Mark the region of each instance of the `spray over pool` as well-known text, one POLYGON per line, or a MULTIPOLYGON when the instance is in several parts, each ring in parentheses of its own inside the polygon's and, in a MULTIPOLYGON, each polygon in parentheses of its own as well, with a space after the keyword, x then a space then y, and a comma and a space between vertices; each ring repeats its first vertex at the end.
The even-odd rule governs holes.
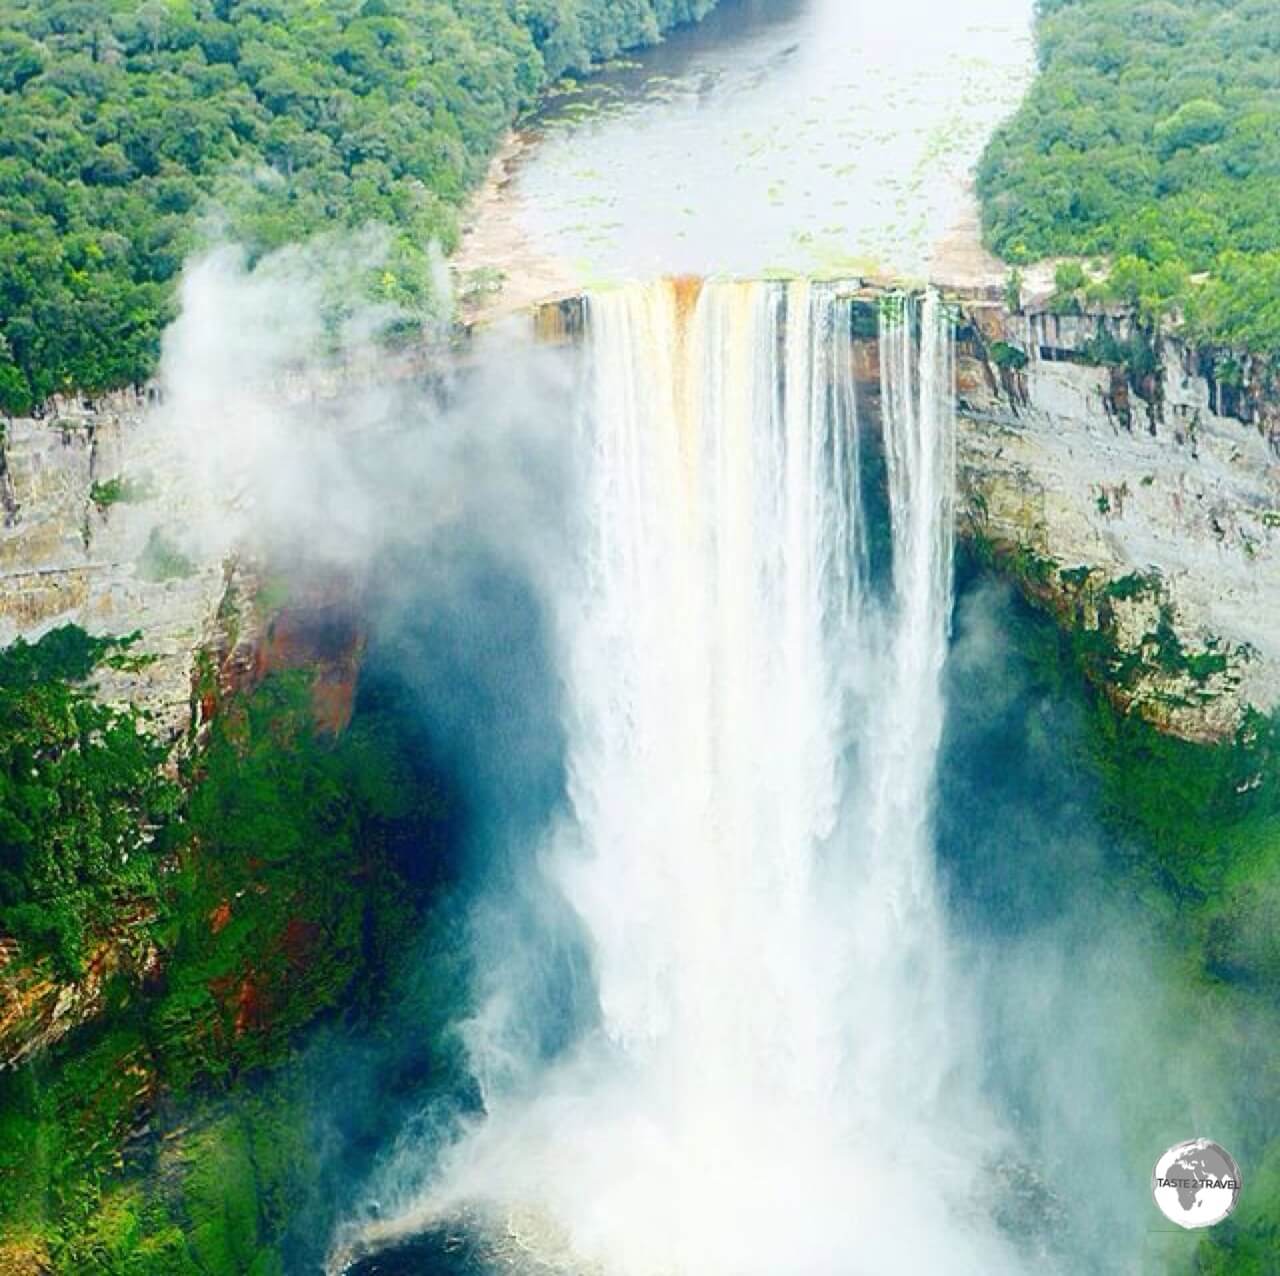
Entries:
POLYGON ((529 953, 516 954, 471 1028, 469 1044, 486 1114, 442 1153, 427 1193, 363 1231, 356 1248, 372 1247, 463 1217, 504 1236, 532 1262, 617 1276, 763 1276, 898 1271, 1007 1272, 1018 1263, 980 1204, 982 1175, 1003 1138, 979 1098, 963 984, 950 950, 934 872, 930 808, 943 713, 940 685, 952 605, 954 383, 951 320, 937 295, 889 297, 880 308, 880 440, 859 427, 852 371, 852 299, 834 284, 665 281, 590 297, 586 356, 590 381, 580 440, 586 542, 556 601, 566 698, 569 810, 539 859, 539 871, 577 915, 590 958, 592 1025, 550 1061, 529 1051, 517 980, 528 980, 529 953), (871 569, 872 494, 861 452, 881 446, 887 479, 891 585, 871 569))

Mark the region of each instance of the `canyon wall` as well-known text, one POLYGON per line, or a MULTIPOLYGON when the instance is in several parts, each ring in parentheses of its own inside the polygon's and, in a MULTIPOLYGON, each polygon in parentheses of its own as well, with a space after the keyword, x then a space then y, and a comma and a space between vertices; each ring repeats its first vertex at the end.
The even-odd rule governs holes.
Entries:
MULTIPOLYGON (((1058 316, 1043 308, 1013 313, 999 297, 954 294, 957 339, 959 530, 986 559, 1059 619, 1099 687, 1164 730, 1193 741, 1225 739, 1247 724, 1250 708, 1270 712, 1280 704, 1280 398, 1260 392, 1249 371, 1232 386, 1219 385, 1194 353, 1172 340, 1151 341, 1122 314, 1058 316)), ((149 658, 133 671, 103 671, 101 694, 141 705, 162 737, 177 743, 209 719, 223 693, 251 687, 274 668, 307 667, 314 675, 314 712, 323 729, 341 731, 350 714, 363 643, 358 580, 293 581, 287 599, 262 588, 263 573, 232 540, 197 534, 211 507, 199 449, 183 445, 145 394, 120 394, 95 403, 59 402, 41 419, 5 420, 0 435, 0 646, 71 622, 102 634, 142 633, 136 650, 149 658)), ((0 1067, 37 1052, 100 1009, 104 986, 116 971, 142 978, 156 958, 135 919, 125 918, 101 939, 83 979, 67 986, 24 964, 13 942, 0 940, 0 1067)), ((853 372, 870 441, 879 443, 878 309, 886 290, 853 285, 853 372)), ((533 322, 538 341, 577 343, 585 334, 585 302, 576 296, 537 308, 533 322)), ((335 399, 343 385, 289 386, 288 397, 335 399)), ((412 361, 379 371, 394 378, 422 377, 425 368, 412 361)), ((230 520, 245 494, 216 493, 230 520)), ((369 374, 339 380, 366 384, 369 374)))
POLYGON ((1047 310, 1012 313, 999 301, 961 298, 958 328, 959 470, 962 489, 962 529, 1078 635, 1090 670, 1109 694, 1163 729, 1188 739, 1221 739, 1239 728, 1249 705, 1267 713, 1280 705, 1280 401, 1251 386, 1247 374, 1234 389, 1216 383, 1206 362, 1176 340, 1150 336, 1124 314, 1057 315, 1047 310))
POLYGON ((151 714, 156 732, 175 740, 188 723, 197 654, 216 642, 220 606, 227 592, 232 565, 191 536, 188 495, 193 483, 188 454, 153 422, 148 395, 123 392, 95 402, 56 400, 43 418, 0 420, 0 647, 20 637, 32 641, 57 626, 74 623, 95 634, 142 633, 135 652, 148 658, 135 673, 104 671, 99 680, 105 697, 134 702, 151 714))
MULTIPOLYGON (((1173 340, 1148 340, 1124 314, 1055 315, 1045 308, 1013 313, 1002 299, 974 292, 956 295, 961 532, 1084 639, 1093 670, 1112 696, 1170 732, 1191 739, 1219 739, 1237 729, 1248 706, 1269 712, 1280 703, 1280 401, 1243 382, 1221 386, 1194 353, 1173 340)), ((0 645, 73 621, 94 633, 142 632, 138 650, 151 659, 137 672, 108 674, 102 692, 142 704, 165 736, 177 738, 190 722, 200 651, 228 651, 244 638, 237 609, 245 590, 235 555, 192 533, 199 450, 176 446, 144 395, 121 394, 94 404, 57 402, 43 419, 5 421, 0 439, 0 645)), ((855 369, 868 420, 877 414, 876 314, 884 288, 854 285, 855 369)), ((534 310, 538 339, 577 341, 584 329, 584 302, 575 296, 534 310)), ((408 362, 391 376, 422 376, 422 368, 408 362)))
MULTIPOLYGON (((273 587, 254 556, 234 538, 247 497, 243 490, 218 491, 196 445, 179 436, 152 394, 119 393, 97 402, 55 401, 42 419, 0 419, 0 647, 20 638, 33 642, 59 625, 74 624, 101 636, 139 634, 128 669, 100 668, 93 676, 103 699, 140 706, 157 736, 175 746, 174 764, 231 694, 249 691, 273 671, 304 668, 312 675, 312 711, 320 730, 337 735, 350 719, 364 643, 359 582, 332 578, 292 581, 287 594, 273 587)), ((47 961, 30 964, 15 939, 0 934, 0 1071, 40 1052, 101 1011, 114 976, 136 984, 160 969, 146 909, 128 909, 102 921, 79 978, 59 980, 47 961)), ((333 385, 291 387, 293 395, 332 395, 333 385)))

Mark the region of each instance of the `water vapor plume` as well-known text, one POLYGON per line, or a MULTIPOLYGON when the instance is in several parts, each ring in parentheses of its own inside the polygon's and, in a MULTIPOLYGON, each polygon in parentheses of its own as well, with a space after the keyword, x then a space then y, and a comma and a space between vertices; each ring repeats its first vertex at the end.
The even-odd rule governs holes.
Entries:
POLYGON ((164 403, 154 416, 184 460, 188 486, 182 534, 188 546, 209 558, 237 549, 270 560, 275 571, 339 571, 355 578, 377 574, 379 557, 395 546, 424 546, 443 529, 478 540, 530 570, 552 571, 572 502, 563 490, 565 370, 552 351, 540 351, 519 327, 495 330, 467 342, 440 324, 411 343, 387 344, 386 335, 404 317, 394 306, 359 300, 385 261, 387 235, 371 229, 357 236, 327 237, 278 251, 254 262, 237 246, 222 246, 191 262, 182 280, 179 317, 166 334, 160 376, 164 403))
MULTIPOLYGON (((393 317, 377 308, 331 323, 332 246, 256 264, 227 249, 193 264, 165 351, 163 423, 192 461, 186 532, 206 554, 247 550, 287 577, 354 580, 374 649, 469 791, 467 947, 473 1012, 461 1030, 479 1111, 428 1098, 359 1189, 347 1183, 329 1269, 425 1232, 464 1233, 480 1267, 629 1276, 821 1276, 933 1270, 1003 1276, 1045 1269, 1122 1271, 1143 1251, 1147 1147, 1199 1129, 1232 1138, 1237 1118, 1225 1096, 1206 1097, 1196 1047, 1176 1030, 1189 998, 1159 972, 1170 946, 1123 899, 1096 906, 1109 851, 1084 774, 1062 760, 1081 723, 1016 664, 1006 595, 964 585, 953 636, 955 441, 952 317, 936 295, 886 297, 880 313, 878 394, 854 394, 851 301, 838 284, 667 281, 591 295, 582 350, 540 349, 522 328, 492 331, 450 349, 389 353, 369 341, 393 317), (1088 1209, 1063 1186, 1086 1160, 1105 1200, 1088 1209)), ((341 248, 337 273, 371 269, 379 248, 373 239, 341 248)))
POLYGON ((971 1273, 1011 1270, 1011 1250, 975 1202, 984 1165, 1003 1138, 980 1095, 933 869, 930 808, 951 600, 953 423, 950 321, 937 297, 902 298, 884 310, 882 388, 893 546, 893 587, 886 598, 869 580, 858 456, 865 444, 850 384, 851 305, 833 285, 674 282, 596 295, 589 300, 588 382, 578 444, 584 545, 554 597, 566 699, 568 809, 541 842, 534 870, 570 907, 584 937, 590 973, 588 1030, 552 1058, 527 1053, 524 952, 501 961, 502 935, 478 936, 492 973, 469 1039, 486 1115, 441 1154, 430 1190, 343 1237, 335 1258, 464 1218, 557 1269, 722 1275, 946 1270, 971 1273))

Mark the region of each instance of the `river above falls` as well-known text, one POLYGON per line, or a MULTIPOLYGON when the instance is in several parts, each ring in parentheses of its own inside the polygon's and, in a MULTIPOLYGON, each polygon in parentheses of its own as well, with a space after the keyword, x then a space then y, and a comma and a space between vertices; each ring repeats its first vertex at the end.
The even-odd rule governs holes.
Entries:
POLYGON ((971 171, 992 128, 1016 106, 1032 74, 1031 0, 975 0, 962 6, 910 0, 890 4, 845 0, 727 0, 705 22, 554 96, 514 135, 478 201, 457 263, 459 276, 483 307, 492 306, 498 275, 505 276, 504 309, 577 287, 670 274, 876 274, 974 279, 999 269, 978 248, 971 171))

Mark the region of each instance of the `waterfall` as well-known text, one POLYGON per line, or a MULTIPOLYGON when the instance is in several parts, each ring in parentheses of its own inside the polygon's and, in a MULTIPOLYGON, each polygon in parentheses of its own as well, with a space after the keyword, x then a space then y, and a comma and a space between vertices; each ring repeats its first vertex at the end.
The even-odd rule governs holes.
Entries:
POLYGON ((936 296, 888 298, 881 313, 881 439, 860 429, 852 376, 852 303, 834 284, 665 281, 590 297, 587 357, 590 384, 580 434, 588 541, 559 605, 568 711, 570 813, 542 864, 586 934, 598 1018, 578 1047, 549 1065, 513 1062, 512 1038, 487 1030, 476 1038, 487 1116, 445 1155, 429 1198, 396 1226, 424 1226, 459 1211, 480 1212, 528 1247, 613 1276, 725 1276, 1009 1270, 1008 1256, 975 1202, 993 1139, 967 1068, 962 988, 949 955, 931 849, 930 795, 943 714, 939 683, 951 612, 954 443, 952 334, 946 309, 936 296), (868 545, 877 515, 891 525, 892 585, 875 579, 868 545), (867 448, 883 448, 888 510, 863 477, 867 448))

